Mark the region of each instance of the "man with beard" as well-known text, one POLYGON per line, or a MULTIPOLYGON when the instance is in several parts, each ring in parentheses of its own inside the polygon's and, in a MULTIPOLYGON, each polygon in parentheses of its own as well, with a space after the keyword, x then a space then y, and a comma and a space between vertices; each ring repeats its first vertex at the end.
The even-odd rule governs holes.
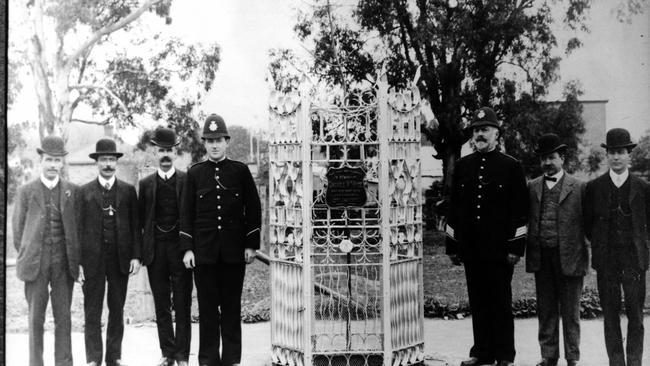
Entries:
POLYGON ((71 346, 71 305, 74 281, 77 277, 80 283, 84 282, 79 270, 80 249, 74 212, 74 202, 78 187, 60 178, 60 173, 64 164, 65 150, 63 141, 60 137, 47 136, 37 150, 40 156, 41 174, 40 178, 21 187, 18 192, 13 217, 13 232, 14 244, 18 254, 16 266, 18 278, 25 282, 25 295, 28 303, 29 353, 29 366, 43 366, 43 338, 45 315, 48 302, 48 286, 50 290, 55 330, 55 339, 54 354, 56 366, 73 366, 71 346))
POLYGON ((224 119, 214 113, 205 120, 202 137, 209 159, 194 165, 188 170, 184 205, 181 217, 181 248, 185 252, 183 260, 187 268, 194 268, 195 283, 197 288, 200 327, 199 364, 211 366, 218 365, 238 365, 241 358, 241 325, 240 320, 241 296, 246 264, 253 261, 260 242, 261 206, 256 186, 248 167, 244 164, 227 158, 226 153, 230 139, 224 119))
POLYGON ((186 176, 184 172, 175 169, 173 162, 176 155, 176 147, 179 142, 174 131, 169 128, 157 128, 151 142, 154 147, 154 154, 158 161, 158 171, 139 181, 139 203, 141 223, 143 228, 143 244, 142 253, 143 265, 147 266, 149 280, 154 300, 159 342, 163 357, 157 366, 173 366, 176 361, 179 366, 187 366, 190 349, 191 329, 191 308, 192 272, 184 266, 182 259, 184 252, 180 250, 179 237, 180 206, 183 199, 186 176), (172 324, 172 297, 176 323, 175 334, 172 324))
POLYGON ((539 138, 537 153, 540 157, 543 175, 529 182, 529 196, 530 212, 528 228, 526 256, 526 270, 535 274, 537 301, 537 312, 539 323, 538 338, 541 350, 542 359, 536 366, 556 366, 559 358, 559 325, 561 316, 563 329, 564 351, 568 366, 576 366, 580 357, 580 301, 583 285, 583 278, 587 271, 588 261, 588 251, 584 236, 583 217, 582 213, 585 183, 564 172, 563 165, 567 146, 561 143, 558 135, 550 133, 539 138))
POLYGON ((460 366, 471 366, 496 363, 500 366, 511 365, 515 358, 514 337, 514 322, 511 305, 512 296, 511 283, 513 268, 524 252, 527 216, 527 194, 526 183, 522 168, 517 160, 500 152, 497 147, 501 128, 492 109, 484 107, 474 112, 471 128, 476 151, 458 160, 453 175, 447 227, 447 253, 454 264, 464 263, 473 328, 474 344, 470 351, 470 359, 462 362, 460 366))
POLYGON ((588 183, 586 189, 584 210, 586 235, 591 240, 592 254, 592 266, 597 272, 597 285, 603 314, 605 343, 610 366, 642 366, 644 334, 643 312, 646 290, 646 273, 649 263, 650 251, 650 184, 629 172, 630 154, 636 145, 632 142, 628 131, 621 128, 614 128, 607 132, 605 144, 600 145, 606 149, 609 171, 588 183), (628 320, 627 337, 623 337, 620 326, 621 298, 621 287, 623 291, 625 310, 628 320), (624 353, 623 339, 627 341, 624 353))
POLYGON ((100 176, 81 187, 79 198, 78 219, 82 249, 82 263, 85 279, 83 287, 85 320, 85 337, 86 357, 89 366, 101 366, 103 349, 102 345, 101 322, 105 290, 107 285, 108 322, 107 327, 105 362, 107 366, 125 366, 121 359, 121 346, 124 328, 123 312, 126 296, 129 274, 134 275, 139 271, 141 254, 141 231, 139 221, 137 198, 134 186, 115 178, 117 159, 124 154, 116 151, 115 141, 108 139, 100 139, 96 144, 96 152, 89 154, 90 158, 95 159, 100 176))

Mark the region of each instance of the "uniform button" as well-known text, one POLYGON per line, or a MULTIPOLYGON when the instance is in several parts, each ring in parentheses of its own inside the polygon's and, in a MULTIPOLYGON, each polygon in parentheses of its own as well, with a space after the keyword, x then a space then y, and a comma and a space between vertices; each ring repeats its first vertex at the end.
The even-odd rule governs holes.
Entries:
POLYGON ((218 171, 219 171, 219 167, 216 167, 215 170, 218 171))
POLYGON ((221 209, 221 206, 217 206, 217 209, 221 209))
POLYGON ((221 188, 218 184, 216 187, 216 189, 220 189, 221 188))
POLYGON ((480 169, 484 169, 484 166, 480 166, 480 169))
POLYGON ((479 176, 479 179, 482 179, 483 177, 484 176, 479 176))
POLYGON ((218 220, 221 220, 221 216, 218 216, 218 220))
POLYGON ((479 185, 478 188, 481 189, 482 187, 482 185, 479 185))
POLYGON ((483 197, 480 195, 478 195, 479 200, 481 198, 483 197))
POLYGON ((217 228, 220 230, 222 228, 220 224, 217 228))
POLYGON ((476 205, 478 206, 476 207, 480 209, 481 206, 480 205, 476 205))
POLYGON ((485 161, 487 159, 483 158, 482 157, 482 161, 485 161))
POLYGON ((218 199, 222 198, 218 195, 217 198, 218 199))
POLYGON ((480 220, 480 216, 477 216, 477 220, 480 220))
POLYGON ((220 178, 217 174, 216 179, 220 179, 220 178))

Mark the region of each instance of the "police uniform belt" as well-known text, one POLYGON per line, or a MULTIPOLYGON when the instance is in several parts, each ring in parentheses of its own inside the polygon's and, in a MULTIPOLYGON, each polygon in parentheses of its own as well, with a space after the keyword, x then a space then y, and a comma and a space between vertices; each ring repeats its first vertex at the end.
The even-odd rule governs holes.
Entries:
POLYGON ((154 222, 155 226, 157 230, 163 233, 167 233, 173 231, 173 230, 178 228, 178 221, 177 221, 170 227, 165 227, 161 226, 154 222))

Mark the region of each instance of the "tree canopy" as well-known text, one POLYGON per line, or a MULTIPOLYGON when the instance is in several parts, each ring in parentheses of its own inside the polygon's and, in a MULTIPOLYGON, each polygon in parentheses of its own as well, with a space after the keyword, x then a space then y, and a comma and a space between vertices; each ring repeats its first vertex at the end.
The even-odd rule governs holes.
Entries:
POLYGON ((318 1, 309 11, 300 14, 295 29, 301 40, 313 42, 313 72, 322 78, 338 84, 348 85, 373 81, 374 72, 386 64, 389 83, 399 87, 412 78, 417 68, 421 66, 421 76, 418 86, 429 102, 438 124, 426 132, 443 164, 446 187, 450 183, 448 178, 464 144, 469 136, 465 128, 472 111, 485 105, 493 107, 504 124, 506 146, 509 152, 524 157, 532 175, 537 164, 530 162, 536 140, 545 132, 559 132, 573 150, 578 148, 579 134, 584 128, 580 115, 581 110, 577 99, 581 91, 574 85, 567 86, 563 103, 544 103, 549 85, 558 80, 558 67, 562 53, 567 54, 581 45, 579 35, 588 30, 587 21, 590 0, 495 0, 491 1, 475 0, 367 0, 334 4, 328 1, 318 1), (565 44, 559 44, 553 27, 560 22, 574 36, 565 44))
POLYGON ((638 141, 637 147, 632 151, 631 156, 631 170, 634 171, 640 172, 646 175, 650 174, 650 129, 645 135, 641 137, 638 141))
POLYGON ((181 148, 190 152, 197 142, 192 130, 198 126, 196 120, 202 118, 197 111, 203 96, 211 89, 220 59, 220 49, 218 45, 191 44, 158 30, 171 23, 170 12, 171 0, 28 0, 14 3, 15 9, 22 9, 14 17, 14 22, 27 32, 21 38, 13 40, 11 47, 9 88, 11 97, 29 84, 14 77, 27 66, 38 102, 40 138, 50 134, 60 135, 67 140, 70 123, 114 124, 118 127, 135 126, 146 120, 173 125, 183 137, 181 148), (76 111, 90 110, 91 119, 76 111))

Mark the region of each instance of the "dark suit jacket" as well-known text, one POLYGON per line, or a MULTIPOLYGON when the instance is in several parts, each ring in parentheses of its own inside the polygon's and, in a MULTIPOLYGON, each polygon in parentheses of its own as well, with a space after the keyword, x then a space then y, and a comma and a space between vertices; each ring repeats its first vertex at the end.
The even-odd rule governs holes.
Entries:
MULTIPOLYGON (((78 202, 79 206, 78 211, 79 235, 82 245, 82 256, 81 260, 85 277, 90 277, 99 274, 100 265, 102 248, 101 234, 102 216, 102 189, 97 179, 94 179, 81 187, 78 202)), ((116 190, 116 233, 120 270, 125 274, 129 273, 130 259, 141 259, 141 233, 139 221, 137 197, 134 186, 116 178, 115 186, 116 190)))
MULTIPOLYGON (((608 244, 610 205, 609 185, 611 180, 609 173, 605 174, 589 182, 586 188, 584 209, 586 236, 591 241, 592 255, 592 267, 598 271, 606 268, 608 261, 608 244)), ((650 239, 650 184, 630 173, 630 205, 632 213, 633 236, 633 244, 637 252, 637 269, 648 270, 650 239)))
MULTIPOLYGON (((45 199, 42 193, 42 183, 39 178, 27 184, 19 189, 15 205, 12 223, 14 239, 14 245, 18 253, 16 266, 18 278, 24 281, 34 281, 39 274, 42 248, 44 239, 45 217, 45 199)), ((77 186, 61 179, 59 182, 61 190, 60 204, 62 215, 62 221, 65 235, 66 251, 70 276, 77 279, 80 256, 80 246, 78 238, 77 223, 75 219, 75 201, 78 190, 77 186)))
MULTIPOLYGON (((582 276, 586 274, 588 266, 588 248, 585 241, 583 219, 583 200, 586 184, 565 172, 560 194, 557 219, 560 259, 562 273, 567 276, 582 276)), ((529 193, 529 215, 526 257, 526 271, 535 272, 539 270, 541 266, 540 222, 543 185, 545 184, 542 175, 528 183, 529 193)))
MULTIPOLYGON (((142 179, 139 183, 139 199, 138 197, 139 207, 140 223, 143 231, 142 258, 143 265, 149 265, 153 260, 155 250, 154 235, 156 217, 155 215, 157 183, 157 172, 154 173, 142 179)), ((178 202, 179 216, 180 221, 180 211, 185 193, 185 189, 186 173, 177 169, 175 170, 176 181, 176 195, 178 202)))

